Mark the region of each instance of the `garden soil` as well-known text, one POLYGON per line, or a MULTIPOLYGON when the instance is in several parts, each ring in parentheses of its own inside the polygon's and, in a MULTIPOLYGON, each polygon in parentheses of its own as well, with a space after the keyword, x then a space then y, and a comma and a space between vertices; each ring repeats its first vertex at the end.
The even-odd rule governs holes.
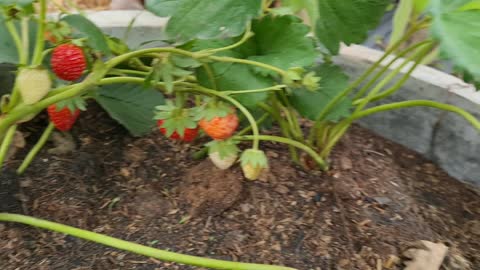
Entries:
MULTIPOLYGON (((333 152, 330 172, 306 171, 290 163, 287 149, 282 145, 270 143, 261 144, 270 159, 270 169, 260 180, 251 182, 244 179, 238 166, 228 171, 221 171, 213 167, 208 160, 193 160, 192 153, 199 150, 202 142, 189 146, 167 140, 156 131, 146 137, 134 138, 96 106, 83 113, 72 132, 77 148, 70 154, 48 153, 55 146, 51 141, 20 178, 13 173, 29 147, 18 152, 8 163, 0 178, 0 212, 20 213, 62 223, 154 247, 188 254, 228 260, 285 265, 299 269, 402 269, 402 253, 420 240, 445 243, 450 251, 443 269, 480 269, 480 195, 477 190, 454 179, 417 154, 358 127, 352 129, 333 152)), ((0 223, 0 270, 37 270, 172 269, 198 269, 139 256, 110 248, 62 234, 11 223, 0 223)), ((31 148, 46 120, 44 116, 22 129, 31 148)))

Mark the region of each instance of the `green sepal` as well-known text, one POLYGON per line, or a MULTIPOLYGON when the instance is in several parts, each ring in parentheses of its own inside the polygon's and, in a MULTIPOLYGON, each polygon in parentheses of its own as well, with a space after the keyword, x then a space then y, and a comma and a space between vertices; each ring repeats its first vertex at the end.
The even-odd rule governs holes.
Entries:
POLYGON ((298 84, 298 82, 302 80, 303 73, 305 72, 305 69, 304 69, 300 67, 292 67, 287 70, 285 75, 283 77, 283 83, 290 86, 293 85, 298 84))
POLYGON ((268 166, 268 160, 264 152, 265 151, 253 149, 246 149, 242 154, 240 159, 241 163, 242 166, 246 166, 248 164, 253 167, 256 168, 267 168, 268 166))
POLYGON ((208 148, 208 153, 211 154, 217 152, 218 152, 221 159, 223 159, 230 156, 237 155, 240 151, 240 150, 237 146, 238 142, 234 140, 230 139, 226 140, 222 140, 222 141, 215 140, 208 143, 206 145, 208 148))
POLYGON ((319 83, 321 79, 321 78, 316 76, 315 72, 308 72, 304 77, 302 81, 302 85, 307 89, 311 91, 314 91, 318 89, 319 87, 319 83))
POLYGON ((201 106, 194 108, 195 117, 193 118, 198 121, 202 119, 208 121, 209 121, 216 117, 224 117, 232 113, 234 110, 232 107, 223 102, 213 99, 208 99, 206 103, 205 103, 201 106))
POLYGON ((171 100, 167 100, 166 104, 155 107, 156 111, 155 114, 154 119, 159 120, 164 120, 164 121, 161 127, 166 129, 166 135, 167 137, 171 136, 176 131, 182 138, 184 135, 185 129, 193 129, 197 127, 197 123, 193 118, 194 113, 192 109, 180 108, 174 105, 171 100))
POLYGON ((62 100, 55 104, 56 108, 56 111, 59 111, 66 107, 73 113, 78 109, 82 111, 86 111, 86 103, 84 99, 82 97, 78 96, 73 98, 62 100))
POLYGON ((56 40, 56 43, 62 43, 68 36, 72 35, 72 29, 69 24, 64 21, 53 22, 51 21, 46 23, 46 27, 45 31, 50 33, 56 40))

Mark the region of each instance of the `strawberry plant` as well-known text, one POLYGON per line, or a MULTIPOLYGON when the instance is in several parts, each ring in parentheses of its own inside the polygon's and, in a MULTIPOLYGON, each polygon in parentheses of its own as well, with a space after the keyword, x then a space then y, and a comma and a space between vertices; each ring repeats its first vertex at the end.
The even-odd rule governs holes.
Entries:
MULTIPOLYGON (((378 23, 391 0, 296 0, 276 2, 268 0, 177 0, 146 0, 147 9, 158 15, 171 17, 165 29, 165 47, 131 49, 122 40, 106 35, 85 17, 79 14, 61 14, 56 20, 46 16, 46 0, 0 1, 0 63, 8 63, 16 77, 12 87, 3 93, 1 100, 0 137, 0 164, 2 164, 18 126, 46 110, 51 119, 48 127, 17 170, 22 174, 47 140, 53 130, 69 131, 82 110, 86 110, 84 100, 93 99, 134 136, 146 135, 157 125, 159 133, 173 140, 194 143, 197 137, 204 135, 213 140, 206 145, 209 158, 219 168, 225 170, 239 162, 246 179, 255 180, 268 168, 268 159, 261 146, 260 141, 271 141, 287 144, 292 160, 305 168, 328 170, 328 158, 332 150, 348 129, 357 119, 383 111, 419 106, 432 107, 456 113, 480 130, 480 122, 463 109, 429 100, 411 100, 381 105, 371 104, 398 91, 418 65, 432 50, 439 48, 460 67, 476 77, 480 72, 480 57, 478 53, 480 12, 477 1, 463 0, 456 1, 442 0, 418 1, 414 15, 381 58, 360 76, 351 81, 334 62, 341 44, 361 43, 378 23), (431 37, 400 49, 413 33, 431 27, 431 37), (266 122, 272 122, 280 128, 281 135, 264 135, 259 132, 266 122), (300 11, 307 15, 306 24, 297 15, 300 11), (312 122, 304 126, 304 118, 312 122)), ((180 255, 141 246, 70 227, 18 215, 0 214, 0 220, 19 222, 54 230, 161 259, 220 269, 290 269, 282 267, 225 262, 180 255)))

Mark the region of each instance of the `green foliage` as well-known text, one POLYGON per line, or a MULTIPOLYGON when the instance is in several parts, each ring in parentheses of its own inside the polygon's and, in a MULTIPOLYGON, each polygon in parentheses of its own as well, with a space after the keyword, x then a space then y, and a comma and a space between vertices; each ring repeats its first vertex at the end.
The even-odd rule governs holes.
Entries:
POLYGON ((480 9, 460 10, 458 9, 473 1, 465 0, 432 0, 431 7, 431 12, 433 16, 432 31, 433 36, 439 40, 443 51, 454 63, 470 72, 473 76, 480 76, 480 52, 478 49, 480 45, 480 9))
POLYGON ((144 89, 141 85, 133 84, 113 84, 103 86, 96 92, 95 99, 109 114, 113 118, 129 130, 132 135, 139 136, 149 133, 155 124, 153 120, 155 106, 159 105, 164 103, 164 98, 162 94, 154 89, 144 89))
MULTIPOLYGON (((175 12, 171 14, 171 17, 166 27, 166 32, 169 38, 179 43, 186 42, 193 39, 207 39, 233 37, 242 33, 250 20, 260 15, 261 7, 261 1, 257 0, 245 0, 241 1, 235 0, 218 0, 214 1, 208 0, 198 0, 194 1, 179 1, 178 6, 169 10, 175 12)), ((161 14, 166 15, 162 11, 161 14)))
MULTIPOLYGON (((305 36, 309 33, 309 27, 302 23, 298 17, 287 15, 285 16, 267 16, 259 20, 253 21, 252 31, 256 34, 251 40, 255 49, 255 54, 247 57, 247 59, 269 64, 283 69, 287 69, 291 67, 307 67, 312 65, 317 57, 317 53, 315 49, 314 41, 310 38, 305 36)), ((256 68, 256 70, 262 72, 261 68, 256 68)))
POLYGON ((66 22, 83 37, 87 37, 87 43, 94 51, 99 52, 106 56, 110 56, 111 53, 108 42, 105 36, 101 30, 93 23, 89 19, 84 16, 77 14, 71 14, 73 15, 68 15, 62 18, 61 20, 66 22))
MULTIPOLYGON (((288 69, 294 67, 307 67, 313 64, 317 56, 314 43, 312 39, 307 37, 308 27, 300 22, 297 17, 289 16, 267 16, 258 20, 254 20, 252 27, 255 36, 251 38, 244 44, 232 50, 219 53, 220 55, 256 61, 271 65, 283 69, 288 69)), ((211 88, 215 88, 215 85, 218 90, 239 90, 265 88, 274 85, 274 81, 271 76, 278 76, 272 72, 261 67, 252 67, 244 64, 228 63, 214 63, 210 65, 213 72, 215 84, 210 79, 206 70, 202 67, 197 70, 197 75, 200 83, 205 86, 211 88)), ((224 47, 234 43, 240 39, 240 37, 224 40, 198 41, 194 42, 193 46, 195 50, 224 47)), ((259 102, 263 101, 267 98, 267 93, 256 93, 238 96, 238 100, 247 107, 252 108, 259 102)))
MULTIPOLYGON (((306 89, 294 89, 290 97, 290 100, 292 104, 301 115, 315 121, 319 114, 332 99, 341 91, 347 87, 348 83, 348 78, 339 67, 331 64, 323 64, 313 70, 321 77, 320 88, 313 91, 306 89)), ((350 110, 352 106, 352 101, 348 98, 344 98, 331 113, 327 115, 326 120, 331 121, 336 121, 342 118, 350 115, 350 110)))
POLYGON ((391 1, 387 0, 317 0, 318 5, 319 17, 316 24, 315 34, 323 45, 333 54, 337 54, 339 50, 339 45, 341 41, 348 45, 354 43, 362 43, 367 37, 367 32, 377 26, 384 13, 387 6, 391 1))
POLYGON ((145 3, 145 8, 158 16, 162 17, 166 17, 171 16, 175 13, 179 6, 188 0, 146 0, 145 3))

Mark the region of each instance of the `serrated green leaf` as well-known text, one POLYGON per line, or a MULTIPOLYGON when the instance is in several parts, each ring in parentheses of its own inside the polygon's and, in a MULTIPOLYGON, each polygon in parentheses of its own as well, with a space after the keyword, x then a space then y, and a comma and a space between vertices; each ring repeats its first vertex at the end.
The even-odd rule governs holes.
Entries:
MULTIPOLYGON (((219 90, 237 90, 254 89, 265 88, 274 85, 275 83, 273 79, 255 73, 252 69, 245 65, 239 64, 232 64, 219 76, 215 76, 216 85, 219 90)), ((267 93, 263 93, 243 94, 234 97, 245 106, 251 108, 255 107, 257 103, 264 101, 267 97, 267 93)), ((214 88, 209 79, 206 73, 203 69, 197 69, 197 77, 200 84, 209 88, 214 88)), ((217 63, 212 65, 211 65, 216 75, 217 63)), ((224 67, 219 63, 222 68, 224 67)))
POLYGON ((145 89, 140 85, 127 83, 125 84, 120 84, 104 85, 97 91, 96 100, 109 114, 113 118, 129 130, 132 135, 139 136, 149 133, 155 124, 154 118, 154 108, 160 104, 164 104, 165 101, 163 95, 159 92, 153 89, 145 89))
MULTIPOLYGON (((317 116, 328 103, 330 101, 340 92, 348 86, 348 78, 339 67, 329 64, 324 64, 314 69, 317 75, 321 76, 320 88, 315 91, 304 89, 294 89, 289 97, 292 104, 301 115, 315 121, 317 116)), ((344 98, 339 104, 332 113, 325 118, 330 121, 336 121, 341 118, 350 115, 350 109, 352 105, 352 101, 348 98, 344 98)))
POLYGON ((260 15, 262 1, 258 0, 218 0, 214 1, 208 0, 191 0, 189 1, 181 1, 169 21, 166 27, 166 32, 168 36, 176 42, 183 43, 193 39, 210 39, 232 37, 240 35, 246 28, 247 23, 252 19, 260 15))
POLYGON ((179 6, 185 2, 190 0, 146 0, 145 3, 145 8, 158 16, 163 17, 168 17, 174 15, 179 6))
POLYGON ((90 47, 96 51, 101 53, 106 56, 110 56, 111 52, 106 38, 101 30, 92 22, 84 16, 77 14, 73 14, 62 17, 61 21, 67 22, 73 29, 77 31, 83 36, 87 37, 87 43, 90 47))
MULTIPOLYGON (((287 15, 285 16, 268 16, 253 22, 252 31, 255 33, 254 40, 256 47, 256 51, 255 55, 249 56, 248 59, 257 61, 275 66, 282 69, 287 69, 291 67, 306 67, 312 65, 315 61, 318 55, 316 51, 313 39, 306 36, 310 30, 308 26, 303 24, 299 17, 287 15)), ((264 69, 256 68, 257 70, 264 71, 264 69)))
MULTIPOLYGON (((313 41, 307 37, 308 27, 304 25, 297 19, 291 16, 273 17, 269 16, 253 22, 252 29, 256 35, 241 46, 229 51, 222 51, 220 55, 259 61, 276 66, 283 69, 295 68, 310 65, 314 62, 317 56, 315 50, 313 41)), ((268 72, 264 69, 253 68, 249 65, 226 63, 212 63, 211 67, 218 90, 236 90, 255 89, 269 87, 276 83, 271 77, 272 73, 268 72)), ((192 48, 197 51, 207 49, 223 47, 227 46, 236 42, 240 37, 218 41, 195 41, 192 48)), ((268 93, 251 94, 239 95, 235 97, 243 104, 251 109, 259 102, 264 101, 268 93)), ((202 68, 197 68, 197 76, 200 84, 209 88, 214 88, 206 71, 202 68)), ((301 80, 301 76, 296 76, 298 80, 301 80)))
POLYGON ((362 43, 367 37, 368 31, 376 27, 380 21, 387 7, 392 2, 389 0, 317 0, 319 16, 316 25, 315 33, 318 38, 329 51, 333 54, 338 54, 340 42, 343 42, 348 45, 354 43, 362 43))
POLYGON ((478 48, 480 47, 480 10, 476 9, 462 11, 458 10, 463 6, 472 1, 468 0, 432 0, 431 7, 431 12, 433 16, 432 28, 431 28, 433 36, 440 41, 440 45, 443 53, 449 57, 454 63, 470 72, 475 76, 480 76, 480 52, 478 48))

